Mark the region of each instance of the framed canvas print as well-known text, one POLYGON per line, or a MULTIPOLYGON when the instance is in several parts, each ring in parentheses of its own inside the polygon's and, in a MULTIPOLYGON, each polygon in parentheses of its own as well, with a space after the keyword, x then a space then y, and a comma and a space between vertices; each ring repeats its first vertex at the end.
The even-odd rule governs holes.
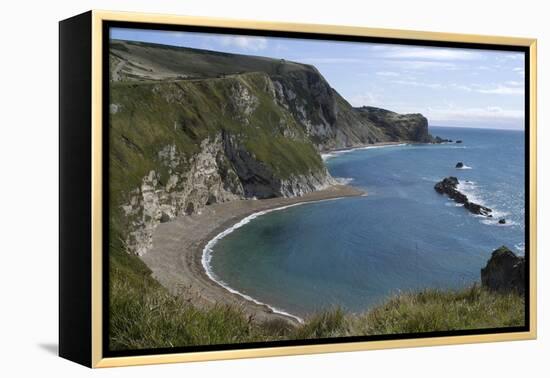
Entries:
POLYGON ((60 22, 60 356, 91 367, 98 367, 479 342, 533 339, 536 335, 536 41, 532 39, 389 30, 354 27, 277 23, 93 11, 60 22))

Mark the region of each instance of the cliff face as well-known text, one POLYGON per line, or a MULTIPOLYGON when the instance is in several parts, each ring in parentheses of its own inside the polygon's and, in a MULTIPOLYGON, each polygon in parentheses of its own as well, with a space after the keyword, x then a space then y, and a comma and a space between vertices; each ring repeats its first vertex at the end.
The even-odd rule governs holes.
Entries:
POLYGON ((430 142, 427 120, 420 115, 402 115, 372 107, 354 108, 331 87, 315 67, 287 61, 133 42, 113 41, 111 45, 110 142, 111 234, 123 238, 127 251, 143 255, 151 245, 151 233, 158 224, 179 215, 196 213, 210 203, 247 198, 266 198, 280 196, 297 196, 335 184, 320 158, 320 151, 386 141, 405 141, 430 142))
POLYGON ((429 143, 434 142, 434 138, 428 133, 428 120, 421 114, 408 114, 404 115, 383 109, 365 106, 356 109, 364 120, 369 121, 377 126, 384 134, 383 139, 388 139, 391 141, 413 141, 423 143, 429 143))

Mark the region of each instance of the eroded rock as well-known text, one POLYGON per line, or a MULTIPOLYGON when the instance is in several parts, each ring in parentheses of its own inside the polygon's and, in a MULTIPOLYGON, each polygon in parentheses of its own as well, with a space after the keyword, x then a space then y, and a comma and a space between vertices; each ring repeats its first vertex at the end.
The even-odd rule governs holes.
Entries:
POLYGON ((472 213, 477 215, 481 215, 489 217, 492 217, 491 213, 492 209, 476 203, 469 201, 468 197, 457 189, 459 182, 456 177, 450 176, 435 184, 434 188, 438 193, 446 195, 452 199, 456 202, 464 205, 464 207, 472 213))
POLYGON ((481 269, 481 276, 482 286, 494 291, 505 292, 517 292, 521 294, 525 294, 525 258, 521 256, 517 256, 510 250, 507 247, 503 246, 493 251, 485 268, 481 269))

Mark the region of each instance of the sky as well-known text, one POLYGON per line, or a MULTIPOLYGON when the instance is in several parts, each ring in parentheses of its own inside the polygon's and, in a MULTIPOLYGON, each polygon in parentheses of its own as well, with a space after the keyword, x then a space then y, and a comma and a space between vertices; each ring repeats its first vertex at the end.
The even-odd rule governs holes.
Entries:
POLYGON ((354 42, 320 41, 316 40, 166 31, 112 28, 110 38, 141 41, 242 54, 263 56, 300 62, 314 65, 337 91, 354 106, 371 106, 380 107, 401 113, 421 113, 426 116, 431 126, 470 127, 508 129, 524 129, 524 101, 525 57, 523 52, 481 50, 354 42))

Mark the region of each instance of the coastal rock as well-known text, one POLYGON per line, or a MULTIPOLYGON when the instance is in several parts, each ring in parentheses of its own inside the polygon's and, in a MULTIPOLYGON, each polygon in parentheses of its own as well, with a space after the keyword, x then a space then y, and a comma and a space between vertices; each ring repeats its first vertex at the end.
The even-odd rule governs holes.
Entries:
POLYGON ((489 214, 493 211, 490 208, 468 201, 464 203, 464 207, 472 213, 478 215, 480 215, 488 217, 492 217, 492 214, 489 214))
POLYGON ((440 194, 446 195, 452 199, 456 202, 464 205, 464 207, 472 213, 477 215, 481 215, 489 217, 491 216, 492 209, 469 201, 468 197, 457 189, 459 182, 456 177, 450 176, 435 184, 434 189, 440 194))
POLYGON ((481 269, 481 276, 482 286, 494 291, 505 292, 517 292, 521 294, 525 294, 525 257, 517 256, 504 245, 493 252, 485 268, 481 269))
POLYGON ((310 192, 327 188, 329 186, 337 183, 330 175, 324 165, 320 164, 320 167, 312 167, 304 172, 297 172, 284 178, 267 165, 253 156, 238 140, 234 135, 223 134, 225 156, 243 189, 245 198, 256 198, 261 199, 265 198, 301 196, 310 192))
POLYGON ((233 105, 235 114, 237 119, 241 122, 245 124, 250 124, 249 116, 255 111, 259 104, 257 97, 252 94, 251 90, 244 85, 241 81, 236 81, 233 85, 231 89, 231 94, 230 99, 232 100, 231 104, 233 105))
POLYGON ((455 144, 456 143, 459 144, 463 143, 462 140, 456 140, 455 144))
POLYGON ((455 166, 455 168, 460 169, 464 167, 464 163, 462 162, 458 162, 455 166))
POLYGON ((501 224, 506 224, 506 219, 504 218, 500 218, 502 219, 499 219, 498 223, 501 224))
POLYGON ((165 223, 169 221, 170 221, 170 216, 164 212, 162 212, 160 220, 161 223, 165 223))
POLYGON ((430 135, 428 131, 428 120, 421 114, 399 114, 388 110, 367 106, 356 108, 363 118, 371 122, 383 131, 388 141, 407 141, 425 143, 432 143, 438 139, 430 135))
POLYGON ((205 206, 208 201, 215 197, 217 201, 222 202, 244 198, 244 191, 238 179, 233 181, 222 179, 222 174, 228 177, 237 175, 233 172, 224 172, 223 164, 229 165, 224 157, 218 156, 223 149, 221 135, 211 139, 207 139, 202 142, 198 153, 189 159, 173 145, 164 146, 158 153, 158 167, 166 172, 167 180, 156 170, 152 170, 143 178, 139 187, 128 193, 126 202, 121 206, 126 224, 123 225, 128 231, 125 243, 127 251, 139 255, 145 254, 152 247, 152 233, 159 223, 164 223, 177 216, 191 214, 205 206))
POLYGON ((450 139, 442 138, 438 136, 434 136, 436 137, 433 137, 432 143, 437 144, 446 143, 450 143, 454 142, 450 139))

